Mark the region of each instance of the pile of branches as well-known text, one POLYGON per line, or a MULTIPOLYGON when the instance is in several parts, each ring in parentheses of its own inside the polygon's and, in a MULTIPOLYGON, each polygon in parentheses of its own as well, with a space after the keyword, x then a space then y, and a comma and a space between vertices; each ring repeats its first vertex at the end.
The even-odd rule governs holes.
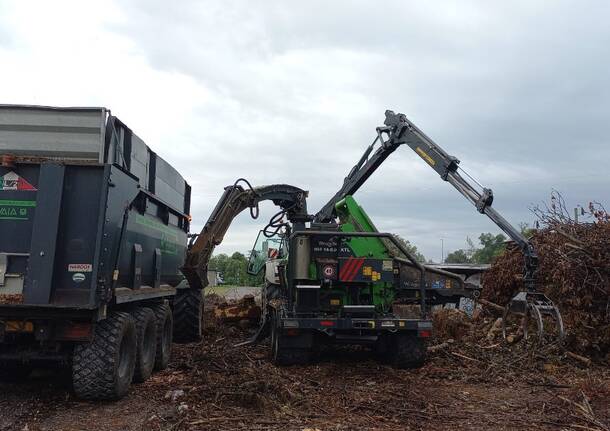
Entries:
MULTIPOLYGON (((587 211, 581 210, 581 221, 572 218, 560 193, 554 192, 550 204, 532 208, 538 219, 537 228, 531 231, 531 240, 539 256, 539 268, 537 274, 539 288, 560 308, 567 331, 567 347, 584 354, 604 357, 610 350, 610 216, 599 203, 591 203, 587 211)), ((522 274, 524 260, 518 247, 509 246, 504 254, 498 257, 483 278, 483 298, 504 306, 516 293, 524 288, 522 274)))

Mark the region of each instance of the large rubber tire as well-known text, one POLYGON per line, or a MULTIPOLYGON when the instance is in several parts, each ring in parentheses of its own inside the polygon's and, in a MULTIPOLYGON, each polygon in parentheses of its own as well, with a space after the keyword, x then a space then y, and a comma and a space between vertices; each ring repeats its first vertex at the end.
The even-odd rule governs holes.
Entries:
POLYGON ((155 366, 157 343, 157 325, 155 313, 150 308, 142 307, 138 307, 131 311, 131 313, 136 323, 137 335, 136 363, 134 373, 133 382, 145 382, 151 375, 155 366))
POLYGON ((271 358, 273 363, 280 366, 299 365, 304 365, 309 363, 311 359, 312 353, 309 349, 301 348, 287 347, 285 341, 286 336, 281 333, 276 313, 272 313, 271 330, 271 358))
POLYGON ((163 370, 167 368, 171 358, 173 331, 173 318, 171 309, 167 303, 165 303, 156 305, 151 308, 155 315, 157 331, 156 336, 156 345, 155 370, 163 370))
POLYGON ((113 312, 107 318, 96 325, 93 341, 87 344, 77 345, 74 350, 72 362, 72 380, 74 391, 79 398, 101 400, 118 400, 127 394, 133 377, 136 360, 136 350, 137 338, 136 325, 132 316, 125 312, 113 312))
POLYGON ((4 364, 0 364, 0 382, 5 382, 9 383, 16 382, 20 382, 26 380, 32 372, 32 368, 31 366, 18 363, 8 363, 4 364))
POLYGON ((187 343, 200 341, 202 337, 203 301, 202 289, 189 289, 178 289, 177 293, 174 299, 173 315, 174 323, 174 329, 173 338, 175 342, 182 343, 187 343))
POLYGON ((425 363, 427 356, 427 349, 425 341, 415 335, 405 334, 397 334, 392 337, 392 344, 389 349, 389 351, 392 355, 391 362, 397 368, 404 369, 421 367, 425 363))

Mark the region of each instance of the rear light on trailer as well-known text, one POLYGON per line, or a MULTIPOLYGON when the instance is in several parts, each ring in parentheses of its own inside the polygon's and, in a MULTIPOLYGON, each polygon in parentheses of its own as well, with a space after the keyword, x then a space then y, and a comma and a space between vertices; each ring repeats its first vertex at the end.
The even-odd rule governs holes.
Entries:
POLYGON ((5 332, 28 333, 32 333, 34 330, 34 326, 32 322, 26 321, 7 321, 4 328, 5 332))
POLYGON ((93 330, 93 327, 91 323, 85 322, 72 323, 68 323, 57 327, 56 330, 56 338, 61 340, 82 341, 87 341, 91 339, 93 330))
POLYGON ((330 327, 335 325, 335 322, 330 320, 322 320, 321 322, 320 320, 320 325, 326 327, 330 327))
POLYGON ((420 337, 427 338, 432 336, 432 331, 427 329, 420 329, 418 332, 418 336, 420 337))

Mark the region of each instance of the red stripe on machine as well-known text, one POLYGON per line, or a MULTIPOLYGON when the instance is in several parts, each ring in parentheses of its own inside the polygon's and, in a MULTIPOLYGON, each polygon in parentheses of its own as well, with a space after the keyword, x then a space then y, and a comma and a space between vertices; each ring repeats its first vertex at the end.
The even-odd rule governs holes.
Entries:
POLYGON ((355 262, 356 259, 352 258, 347 258, 343 263, 340 273, 340 280, 345 281, 346 276, 350 271, 355 262))
POLYGON ((365 258, 361 258, 357 259, 354 259, 356 263, 352 266, 350 271, 347 275, 345 281, 353 281, 353 280, 362 266, 364 262, 365 258))

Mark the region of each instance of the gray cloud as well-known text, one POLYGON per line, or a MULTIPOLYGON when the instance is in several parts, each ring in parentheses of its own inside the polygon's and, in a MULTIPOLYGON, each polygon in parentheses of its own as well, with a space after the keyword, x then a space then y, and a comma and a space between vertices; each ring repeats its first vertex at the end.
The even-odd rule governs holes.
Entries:
MULTIPOLYGON (((527 207, 548 197, 552 187, 560 188, 574 201, 591 195, 604 200, 608 195, 602 183, 609 178, 596 160, 608 160, 610 154, 605 131, 610 99, 606 83, 610 64, 605 57, 610 36, 606 21, 607 3, 592 3, 576 11, 569 1, 533 5, 529 2, 512 3, 510 8, 479 2, 432 4, 387 2, 375 9, 363 2, 311 2, 304 4, 269 2, 262 8, 250 9, 245 2, 227 10, 193 4, 170 16, 173 25, 153 13, 124 31, 139 44, 153 66, 187 74, 215 92, 222 102, 235 105, 223 113, 212 109, 199 113, 238 133, 220 137, 226 149, 238 147, 254 157, 234 161, 236 172, 260 180, 292 181, 311 190, 311 208, 318 208, 336 189, 381 122, 386 106, 406 113, 486 184, 496 186, 496 204, 514 223, 533 219, 527 207), (164 27, 167 31, 165 40, 152 42, 156 35, 145 30, 164 27)), ((449 248, 463 245, 465 237, 497 229, 474 210, 405 148, 383 167, 357 197, 381 228, 391 228, 416 242, 428 254, 434 257, 440 237, 447 236, 449 248)), ((137 3, 128 13, 143 15, 137 3)))
MULTIPOLYGON (((310 209, 316 211, 334 192, 372 138, 386 108, 404 112, 447 151, 461 159, 463 167, 496 192, 496 206, 514 223, 533 220, 527 206, 547 198, 552 188, 560 189, 573 205, 595 199, 609 202, 608 183, 610 90, 608 86, 610 33, 607 20, 610 4, 599 0, 577 4, 567 1, 494 3, 481 1, 433 2, 385 1, 374 5, 363 1, 260 2, 182 1, 177 7, 159 0, 112 3, 108 13, 81 11, 80 36, 89 43, 86 51, 115 53, 115 59, 69 59, 69 51, 87 55, 67 30, 48 49, 43 28, 38 36, 29 34, 27 23, 15 23, 14 17, 0 18, 0 29, 10 28, 10 34, 23 35, 30 43, 19 47, 19 56, 44 57, 44 52, 57 49, 53 92, 41 84, 33 90, 23 83, 10 93, 51 104, 107 104, 160 154, 180 169, 193 187, 193 215, 200 228, 224 187, 243 175, 256 184, 286 182, 310 190, 310 209), (74 69, 90 77, 88 82, 66 78, 74 69)), ((428 257, 439 258, 441 237, 446 250, 464 246, 466 236, 476 238, 481 231, 498 231, 407 148, 397 151, 356 196, 380 229, 399 233, 418 245, 428 257)), ((268 204, 254 223, 244 214, 236 222, 220 250, 246 250, 275 208, 268 204)), ((0 30, 0 53, 12 50, 0 30)), ((63 16, 71 6, 58 2, 56 14, 63 16)), ((44 80, 42 69, 35 77, 44 80)))

